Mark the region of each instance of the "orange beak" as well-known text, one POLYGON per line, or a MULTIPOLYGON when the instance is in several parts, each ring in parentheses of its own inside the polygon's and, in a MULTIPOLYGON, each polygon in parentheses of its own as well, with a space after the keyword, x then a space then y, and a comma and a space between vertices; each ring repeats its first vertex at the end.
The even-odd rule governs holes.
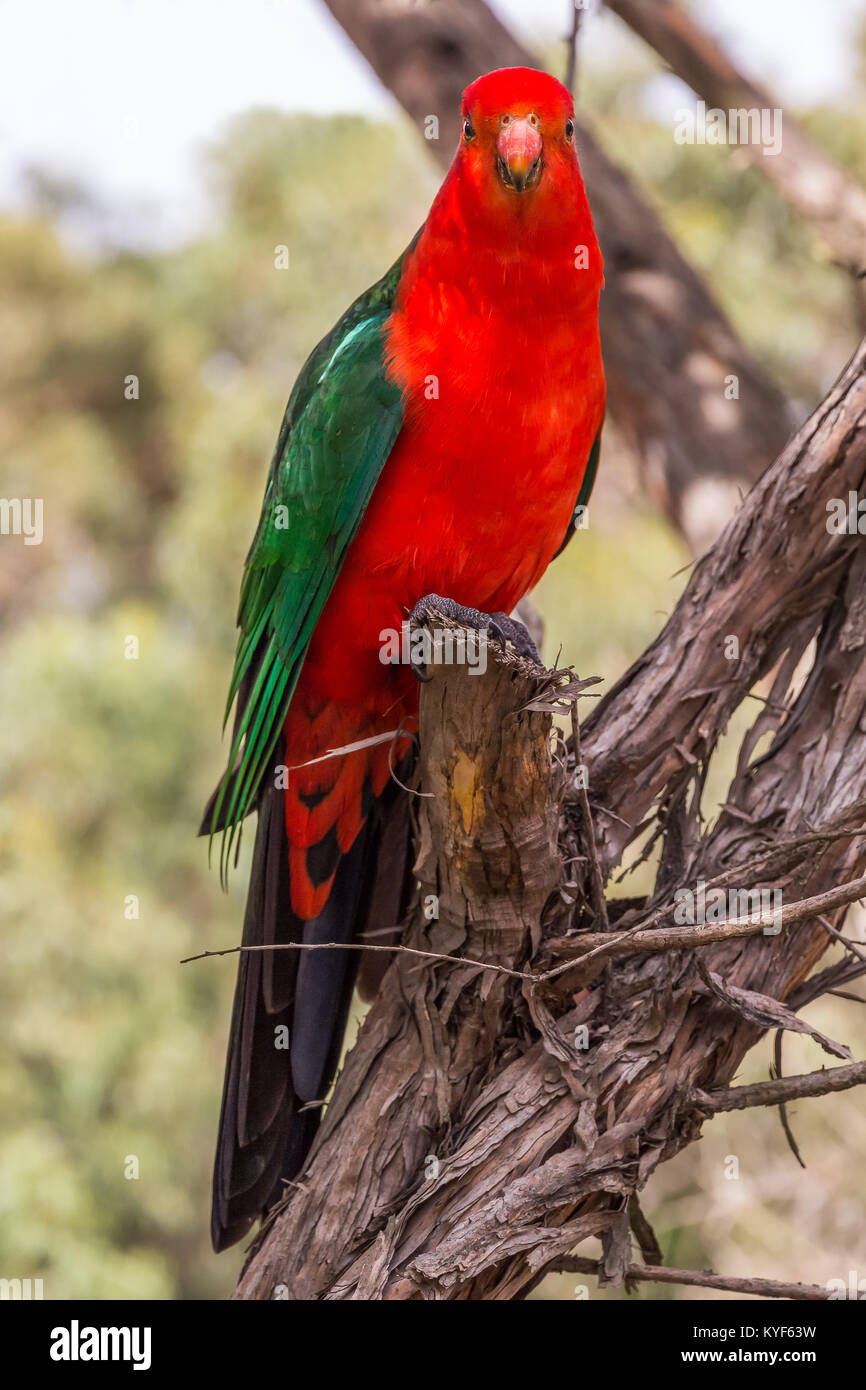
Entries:
POLYGON ((536 181, 541 168, 542 138, 537 126, 528 117, 512 119, 502 127, 497 140, 497 169, 504 183, 520 193, 536 181))

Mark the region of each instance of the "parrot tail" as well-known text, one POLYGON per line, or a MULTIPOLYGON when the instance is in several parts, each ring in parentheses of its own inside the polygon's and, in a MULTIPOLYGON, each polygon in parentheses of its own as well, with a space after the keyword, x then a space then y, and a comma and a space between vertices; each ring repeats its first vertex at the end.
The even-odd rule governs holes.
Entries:
MULTIPOLYGON (((284 1184, 300 1171, 318 1130, 321 1106, 336 1069, 360 959, 364 995, 371 998, 391 958, 386 954, 351 951, 241 951, 233 1008, 213 1178, 212 1245, 219 1253, 243 1237, 258 1218, 283 1196, 284 1184)), ((406 910, 411 890, 411 837, 407 800, 390 781, 376 797, 368 784, 364 789, 367 813, 349 850, 337 858, 326 899, 314 918, 299 917, 292 905, 292 867, 283 793, 267 779, 262 786, 243 936, 243 946, 352 942, 375 930, 375 945, 388 943, 381 931, 397 927, 406 910)), ((211 832, 212 804, 206 812, 201 833, 211 832)), ((400 769, 401 778, 409 772, 404 762, 400 769)))

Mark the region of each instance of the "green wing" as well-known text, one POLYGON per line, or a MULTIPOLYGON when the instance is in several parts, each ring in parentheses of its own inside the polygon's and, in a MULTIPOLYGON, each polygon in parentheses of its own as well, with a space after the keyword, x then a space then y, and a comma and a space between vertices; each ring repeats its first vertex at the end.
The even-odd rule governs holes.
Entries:
POLYGON ((206 810, 202 833, 224 832, 220 866, 225 875, 237 829, 256 802, 259 788, 280 733, 316 622, 331 591, 384 464, 402 427, 401 391, 385 375, 383 332, 402 272, 406 252, 380 281, 358 299, 313 352, 301 372, 289 399, 271 467, 258 528, 245 565, 238 614, 239 636, 225 719, 238 699, 229 765, 206 810))

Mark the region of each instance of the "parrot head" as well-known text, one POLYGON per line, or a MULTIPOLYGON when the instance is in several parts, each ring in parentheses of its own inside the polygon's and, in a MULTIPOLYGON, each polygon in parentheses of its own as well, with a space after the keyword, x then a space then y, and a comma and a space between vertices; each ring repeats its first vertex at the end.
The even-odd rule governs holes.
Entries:
POLYGON ((417 278, 424 277, 431 313, 442 307, 442 286, 447 280, 461 286, 468 304, 507 306, 512 317, 537 312, 542 296, 559 312, 567 299, 570 312, 595 313, 603 282, 603 262, 576 153, 573 102, 568 90, 554 77, 534 68, 505 68, 481 76, 463 91, 460 136, 452 163, 435 199, 418 244, 423 253, 410 259, 405 268, 397 303, 414 292, 417 278))
POLYGON ((463 92, 461 137, 455 159, 455 171, 488 205, 520 207, 523 212, 533 205, 538 209, 581 178, 574 143, 574 115, 572 99, 567 89, 551 75, 531 68, 499 69, 479 78, 463 92))

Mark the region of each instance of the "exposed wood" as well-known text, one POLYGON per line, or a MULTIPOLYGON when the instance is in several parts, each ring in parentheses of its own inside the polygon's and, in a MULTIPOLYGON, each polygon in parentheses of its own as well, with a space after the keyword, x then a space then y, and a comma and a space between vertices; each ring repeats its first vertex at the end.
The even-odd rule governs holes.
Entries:
MULTIPOLYGON (((447 1148, 453 1113, 471 1103, 496 1054, 516 1052, 521 1037, 513 1032, 513 988, 507 978, 455 961, 428 962, 401 954, 390 969, 364 1030, 373 1047, 352 1052, 341 1079, 341 1091, 328 1110, 303 1185, 316 1198, 289 1206, 290 1234, 282 1219, 243 1283, 245 1289, 284 1274, 290 1297, 320 1296, 334 1275, 352 1298, 379 1292, 379 1275, 364 1254, 357 1269, 344 1270, 347 1224, 378 1227, 381 1210, 417 1186, 430 1193, 439 1185, 424 1174, 447 1148), (336 1154, 327 1141, 346 1117, 340 1096, 349 1099, 352 1121, 360 1121, 365 1134, 359 1148, 338 1145, 336 1154), (307 1251, 301 1269, 288 1272, 271 1241, 282 1251, 284 1237, 295 1250, 307 1251)), ((522 661, 506 658, 490 663, 484 675, 473 675, 467 667, 436 668, 422 695, 420 738, 425 750, 422 790, 434 794, 417 802, 420 908, 406 938, 407 945, 484 960, 509 968, 532 953, 531 932, 560 877, 557 804, 551 793, 550 713, 524 710, 550 685, 522 661)))

